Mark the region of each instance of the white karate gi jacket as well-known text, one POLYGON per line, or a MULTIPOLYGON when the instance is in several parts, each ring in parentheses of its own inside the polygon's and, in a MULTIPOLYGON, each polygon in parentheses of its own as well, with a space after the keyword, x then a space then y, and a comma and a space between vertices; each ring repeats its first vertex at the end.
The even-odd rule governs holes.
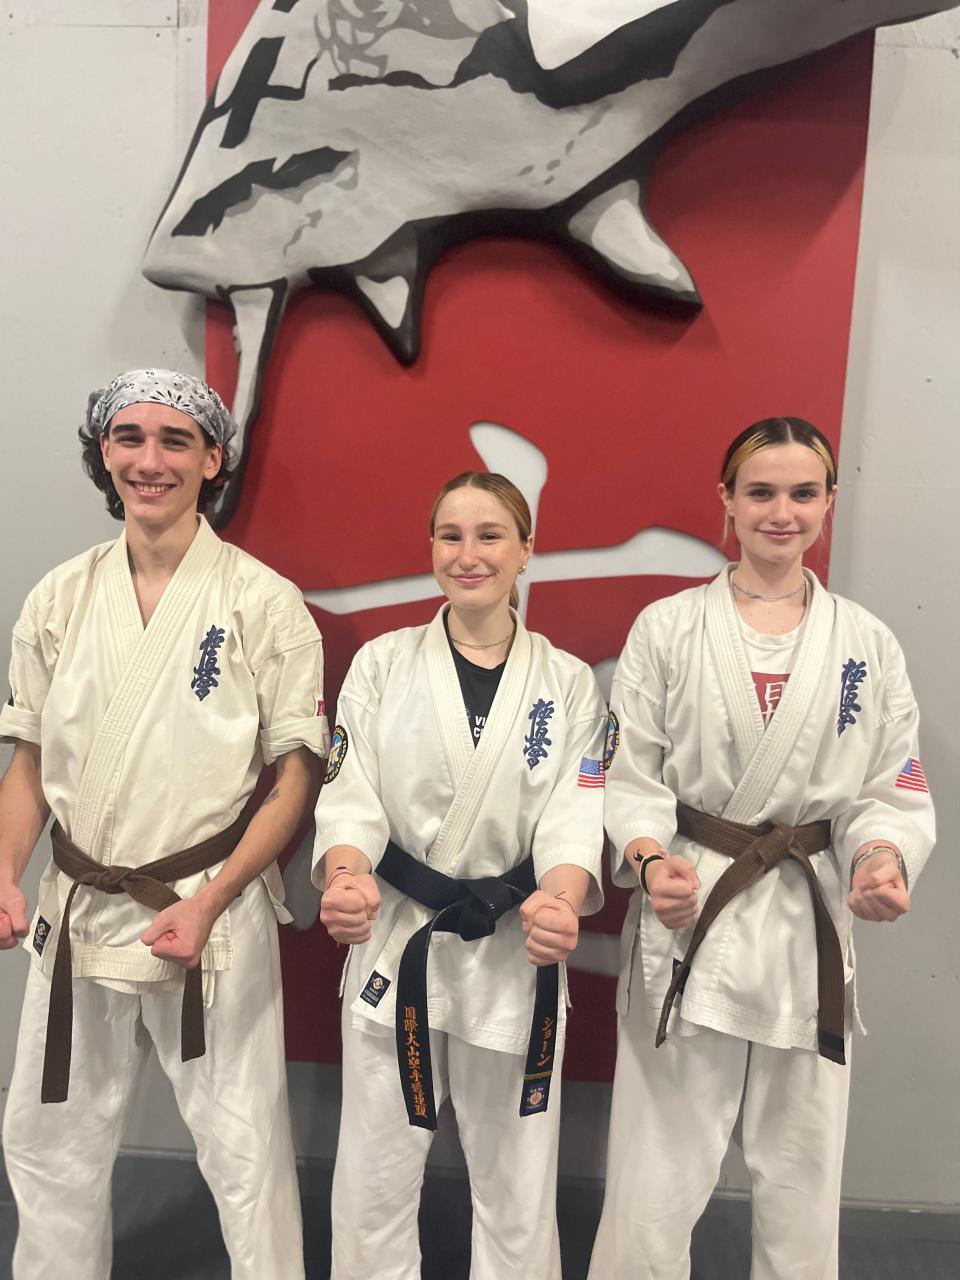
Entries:
MULTIPOLYGON (((326 721, 322 702, 322 640, 297 588, 236 547, 222 542, 202 518, 196 535, 144 629, 130 573, 125 534, 53 569, 29 595, 13 632, 9 703, 0 711, 0 738, 40 744, 44 796, 69 838, 87 855, 105 864, 139 866, 194 845, 230 825, 247 803, 263 765, 301 746, 325 755, 326 721)), ((182 969, 154 957, 139 938, 154 914, 128 897, 80 889, 71 910, 73 973, 123 990, 143 980, 182 984, 182 969)), ((52 970, 60 914, 72 882, 50 863, 42 875, 37 913, 25 945, 36 963, 52 970)), ((227 911, 215 923, 201 962, 206 970, 228 969, 234 956, 227 911)), ((263 875, 280 919, 288 920, 278 868, 273 863, 263 875)), ((181 897, 191 896, 219 870, 214 868, 171 885, 181 897)))
MULTIPOLYGON (((314 876, 318 886, 323 882, 322 856, 340 843, 361 849, 375 869, 389 839, 446 875, 467 878, 501 875, 532 854, 538 882, 553 866, 572 864, 589 870, 593 883, 583 910, 590 914, 601 906, 602 788, 581 780, 583 760, 602 760, 607 712, 591 669, 517 622, 516 635, 479 745, 474 745, 441 611, 428 626, 391 632, 365 645, 356 656, 341 691, 326 781, 318 800, 314 876)), ((430 1026, 483 1048, 526 1053, 534 998, 535 969, 528 963, 518 911, 501 918, 493 935, 467 944, 454 934, 434 934, 428 966, 428 1001, 430 1026)), ((344 988, 357 1026, 366 1029, 393 1028, 398 964, 408 938, 430 918, 430 912, 381 882, 382 905, 370 941, 352 949, 344 988), (360 997, 374 973, 381 977, 376 1004, 360 997)))
MULTIPOLYGON (((901 849, 912 889, 934 843, 934 814, 929 792, 904 786, 903 767, 919 757, 917 708, 899 645, 887 627, 858 605, 829 593, 808 573, 809 603, 796 660, 781 701, 766 731, 745 654, 726 568, 714 582, 653 603, 635 621, 615 674, 610 708, 618 724, 608 748, 617 747, 607 775, 606 825, 613 847, 614 879, 625 886, 636 886, 636 872, 624 864, 623 850, 634 837, 649 836, 695 863, 702 884, 700 902, 730 863, 728 857, 676 835, 676 798, 711 815, 753 825, 772 819, 795 825, 828 818, 833 824, 832 845, 812 859, 841 942, 848 970, 848 1016, 854 1006, 852 916, 846 904, 853 853, 869 838, 887 838, 901 849)), ((814 924, 809 892, 799 867, 786 860, 729 904, 715 921, 698 952, 671 1025, 672 1035, 705 1026, 775 1047, 816 1048, 817 993, 814 924)), ((635 889, 622 935, 618 1010, 622 1015, 638 1000, 655 1026, 676 958, 683 958, 693 926, 675 933, 660 925, 647 897, 635 889), (630 991, 632 961, 640 947, 642 991, 630 991)))

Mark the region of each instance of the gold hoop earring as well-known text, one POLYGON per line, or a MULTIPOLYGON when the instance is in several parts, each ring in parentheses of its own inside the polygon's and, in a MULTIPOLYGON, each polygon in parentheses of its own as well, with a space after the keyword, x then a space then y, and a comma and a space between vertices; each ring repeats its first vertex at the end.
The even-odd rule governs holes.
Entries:
POLYGON ((526 573, 527 567, 526 562, 519 567, 518 572, 518 576, 526 573))

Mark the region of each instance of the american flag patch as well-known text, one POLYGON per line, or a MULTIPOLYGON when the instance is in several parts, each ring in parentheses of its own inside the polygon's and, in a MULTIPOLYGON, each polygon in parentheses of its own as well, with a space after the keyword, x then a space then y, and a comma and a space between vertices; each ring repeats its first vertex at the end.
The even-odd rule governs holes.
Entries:
POLYGON ((927 781, 919 760, 911 757, 907 761, 896 778, 895 787, 926 793, 929 792, 927 781))
POLYGON ((601 760, 587 757, 582 757, 578 777, 578 785, 584 787, 596 787, 603 788, 605 783, 604 769, 601 760))

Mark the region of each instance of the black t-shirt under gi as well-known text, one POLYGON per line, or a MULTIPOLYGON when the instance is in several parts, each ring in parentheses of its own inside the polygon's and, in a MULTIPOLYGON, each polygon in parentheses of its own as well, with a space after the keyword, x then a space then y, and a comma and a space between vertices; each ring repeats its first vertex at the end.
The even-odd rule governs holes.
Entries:
POLYGON ((503 673, 506 661, 491 669, 481 667, 470 661, 450 642, 450 646, 456 668, 474 747, 478 743, 488 716, 503 673))

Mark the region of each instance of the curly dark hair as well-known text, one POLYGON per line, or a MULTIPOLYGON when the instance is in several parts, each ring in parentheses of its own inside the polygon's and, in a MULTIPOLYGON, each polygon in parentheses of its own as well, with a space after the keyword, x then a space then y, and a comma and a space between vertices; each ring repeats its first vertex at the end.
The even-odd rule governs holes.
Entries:
MULTIPOLYGON (((124 508, 113 482, 112 478, 103 461, 99 438, 92 438, 83 426, 77 431, 82 447, 82 464, 85 471, 98 489, 105 494, 107 508, 111 516, 118 520, 124 520, 124 508)), ((223 446, 220 471, 211 479, 204 479, 198 495, 197 510, 203 513, 216 495, 233 477, 235 463, 233 455, 228 446, 223 446)), ((218 443, 201 427, 200 429, 206 444, 211 447, 218 443)))

